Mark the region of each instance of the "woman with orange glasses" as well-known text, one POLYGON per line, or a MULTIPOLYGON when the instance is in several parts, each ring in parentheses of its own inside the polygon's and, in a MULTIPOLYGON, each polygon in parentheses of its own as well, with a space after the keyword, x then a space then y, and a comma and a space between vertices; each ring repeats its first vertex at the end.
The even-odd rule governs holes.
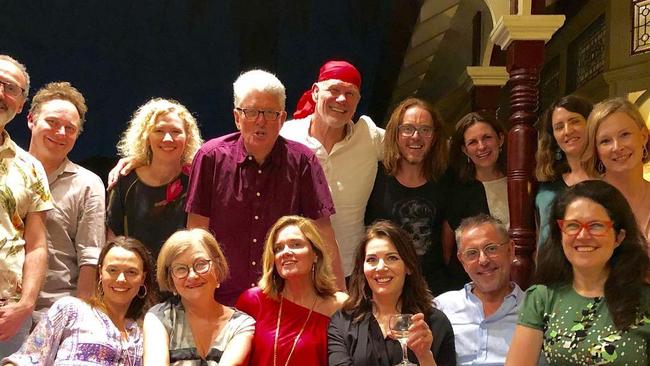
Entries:
POLYGON ((630 206, 618 190, 606 182, 593 180, 579 183, 560 195, 552 206, 551 219, 558 224, 551 226, 549 239, 540 250, 535 285, 528 289, 505 365, 537 365, 541 350, 550 365, 625 364, 648 364, 650 348, 650 287, 643 281, 650 262, 645 252, 646 242, 638 227, 630 206))

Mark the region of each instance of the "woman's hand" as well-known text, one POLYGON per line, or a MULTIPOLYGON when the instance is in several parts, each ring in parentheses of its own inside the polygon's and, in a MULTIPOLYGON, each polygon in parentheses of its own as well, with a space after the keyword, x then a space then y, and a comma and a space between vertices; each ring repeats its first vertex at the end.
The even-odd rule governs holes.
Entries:
MULTIPOLYGON (((417 313, 411 317, 412 324, 409 328, 409 335, 407 339, 407 346, 416 356, 420 365, 435 365, 435 363, 431 349, 433 338, 432 333, 428 325, 425 321, 423 313, 417 313)), ((390 335, 394 338, 391 331, 390 335)))
POLYGON ((409 329, 409 336, 407 340, 407 345, 414 353, 419 360, 428 359, 429 357, 433 358, 431 351, 430 351, 433 339, 432 333, 428 325, 425 321, 423 313, 417 313, 411 317, 412 323, 409 329))

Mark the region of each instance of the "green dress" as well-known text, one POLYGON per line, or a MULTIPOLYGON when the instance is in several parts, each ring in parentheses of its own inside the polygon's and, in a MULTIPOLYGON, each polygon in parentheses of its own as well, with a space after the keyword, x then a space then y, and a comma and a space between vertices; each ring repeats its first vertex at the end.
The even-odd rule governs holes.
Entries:
POLYGON ((527 291, 518 324, 543 331, 543 352, 550 365, 648 365, 650 346, 650 287, 646 286, 641 296, 642 305, 632 326, 627 331, 619 331, 613 323, 604 297, 591 298, 583 297, 576 293, 571 285, 548 287, 544 285, 533 285, 527 291))

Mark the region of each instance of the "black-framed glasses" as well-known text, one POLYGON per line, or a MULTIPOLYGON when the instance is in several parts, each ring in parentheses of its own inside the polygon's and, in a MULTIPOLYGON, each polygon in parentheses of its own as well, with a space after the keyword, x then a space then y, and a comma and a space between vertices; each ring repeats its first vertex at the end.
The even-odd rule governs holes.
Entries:
POLYGON ((170 272, 172 276, 178 279, 182 279, 186 278, 189 274, 191 268, 195 274, 205 274, 210 270, 212 261, 208 259, 198 258, 193 263, 191 267, 185 264, 175 264, 170 267, 170 272))
POLYGON ((237 107, 234 109, 244 114, 245 118, 251 120, 255 120, 261 113, 266 121, 276 121, 281 113, 280 111, 266 110, 262 110, 250 108, 241 108, 237 107))
POLYGON ((24 94, 24 89, 21 87, 13 83, 0 80, 0 85, 2 85, 4 90, 4 92, 13 97, 17 97, 24 94))
POLYGON ((485 246, 481 249, 475 248, 471 248, 461 252, 461 256, 465 262, 473 262, 477 261, 480 257, 480 253, 483 252, 488 258, 493 258, 499 255, 499 251, 500 247, 511 242, 509 240, 501 243, 492 243, 485 246))
POLYGON ((401 136, 406 137, 410 137, 414 135, 416 130, 420 136, 424 138, 432 138, 434 131, 434 127, 430 126, 418 126, 410 124, 403 124, 398 126, 398 130, 401 136))
POLYGON ((577 236, 583 229, 587 231, 590 235, 595 236, 605 236, 608 232, 613 226, 613 221, 596 220, 584 223, 580 221, 576 220, 563 220, 559 219, 557 222, 561 231, 567 235, 572 236, 577 236))

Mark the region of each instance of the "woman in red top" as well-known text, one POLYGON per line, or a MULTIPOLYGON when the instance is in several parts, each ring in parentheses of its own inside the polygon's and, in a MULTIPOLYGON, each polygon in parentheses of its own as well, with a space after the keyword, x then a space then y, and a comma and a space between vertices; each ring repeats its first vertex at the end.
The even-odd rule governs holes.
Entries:
POLYGON ((250 365, 278 366, 297 365, 327 365, 327 330, 331 315, 340 308, 347 297, 344 293, 337 291, 331 265, 331 259, 325 249, 321 238, 312 220, 297 216, 286 216, 279 219, 270 230, 265 245, 263 256, 263 275, 258 286, 243 293, 235 306, 256 319, 255 333, 250 365))

